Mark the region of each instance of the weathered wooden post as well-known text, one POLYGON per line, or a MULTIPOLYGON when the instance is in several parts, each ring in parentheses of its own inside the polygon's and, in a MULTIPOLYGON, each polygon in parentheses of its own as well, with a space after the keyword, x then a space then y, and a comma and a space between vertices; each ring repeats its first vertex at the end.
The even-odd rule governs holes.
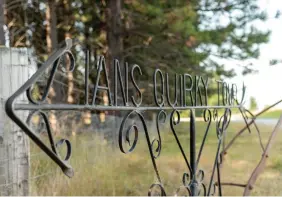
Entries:
MULTIPOLYGON (((25 48, 10 48, 0 47, 0 97, 1 101, 0 114, 0 195, 7 195, 16 196, 29 195, 29 167, 30 162, 29 153, 29 142, 28 138, 8 117, 5 113, 4 105, 7 98, 23 84, 36 69, 36 64, 30 59, 29 50, 25 48)), ((17 101, 19 103, 28 103, 27 98, 24 93, 17 101)), ((29 112, 25 111, 23 112, 19 112, 19 116, 25 121, 29 112)))

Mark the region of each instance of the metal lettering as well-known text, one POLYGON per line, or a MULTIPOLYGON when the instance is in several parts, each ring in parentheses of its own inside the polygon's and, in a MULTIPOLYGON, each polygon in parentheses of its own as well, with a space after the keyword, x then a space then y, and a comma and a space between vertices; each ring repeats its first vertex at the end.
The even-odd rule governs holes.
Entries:
POLYGON ((115 80, 114 89, 115 87, 114 102, 115 106, 117 106, 117 102, 118 86, 118 78, 119 80, 120 88, 122 95, 124 106, 128 106, 128 71, 128 64, 125 65, 125 74, 126 78, 125 85, 126 88, 125 89, 122 81, 122 77, 119 64, 119 61, 115 59, 114 63, 115 69, 115 80), (125 92, 126 90, 126 94, 125 92))
POLYGON ((168 104, 173 107, 177 105, 177 85, 178 79, 177 74, 175 74, 175 78, 174 89, 174 102, 173 104, 170 100, 169 89, 169 77, 167 72, 166 75, 166 95, 168 104))
POLYGON ((164 106, 164 78, 162 73, 160 69, 156 69, 154 73, 154 98, 156 105, 160 106, 158 107, 164 106), (160 83, 161 89, 161 100, 159 103, 158 98, 157 83, 157 76, 158 72, 161 79, 161 85, 160 83))
POLYGON ((190 95, 190 99, 191 103, 192 106, 196 106, 194 104, 192 93, 193 85, 193 81, 192 76, 188 74, 184 74, 183 77, 183 87, 184 97, 183 95, 184 99, 183 97, 184 102, 184 106, 188 106, 186 104, 186 91, 188 91, 190 95), (188 89, 186 86, 187 84, 186 77, 188 77, 190 81, 190 86, 188 89))
POLYGON ((135 65, 137 64, 133 65, 131 72, 131 79, 133 84, 137 91, 139 95, 140 99, 139 103, 137 103, 134 97, 135 96, 131 96, 131 99, 133 103, 136 107, 140 106, 142 102, 142 93, 135 80, 134 75, 134 70, 137 69, 139 73, 139 75, 143 75, 142 74, 141 68, 137 65, 135 65))
POLYGON ((108 95, 109 101, 109 105, 112 105, 111 93, 110 91, 108 77, 106 66, 105 60, 104 56, 100 56, 99 60, 98 71, 95 85, 94 90, 93 98, 92 101, 92 105, 95 105, 95 103, 97 95, 97 91, 100 90, 106 90, 108 95), (102 71, 104 71, 104 75, 106 82, 106 86, 101 86, 99 85, 100 75, 102 71))

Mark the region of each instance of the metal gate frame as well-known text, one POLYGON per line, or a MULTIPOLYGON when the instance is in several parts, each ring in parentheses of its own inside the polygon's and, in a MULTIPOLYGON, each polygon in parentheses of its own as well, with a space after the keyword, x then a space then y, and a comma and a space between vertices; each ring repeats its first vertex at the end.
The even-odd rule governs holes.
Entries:
MULTIPOLYGON (((88 98, 89 74, 89 63, 85 68, 85 102, 83 105, 65 104, 44 104, 47 97, 55 75, 63 55, 68 55, 71 61, 71 66, 70 71, 73 71, 75 66, 74 57, 70 50, 73 44, 71 39, 67 39, 64 45, 50 55, 48 59, 26 83, 13 94, 7 101, 5 106, 7 115, 53 160, 62 170, 64 174, 71 178, 74 174, 74 170, 68 162, 71 156, 71 145, 70 141, 66 139, 62 139, 55 143, 53 137, 48 118, 44 111, 53 110, 89 110, 124 111, 128 112, 120 125, 118 142, 121 152, 126 153, 132 152, 137 145, 139 129, 135 123, 130 126, 124 134, 126 120, 133 114, 141 121, 144 130, 149 153, 158 182, 153 184, 149 187, 148 196, 153 195, 153 190, 158 190, 160 195, 165 196, 166 194, 156 163, 156 159, 160 156, 162 145, 160 130, 160 124, 167 119, 168 115, 166 111, 171 111, 169 119, 170 127, 187 167, 187 172, 183 172, 183 185, 176 190, 176 195, 181 188, 186 190, 189 195, 196 196, 200 195, 205 196, 215 195, 216 189, 219 196, 222 196, 222 185, 232 185, 246 187, 244 195, 248 194, 253 186, 254 178, 247 184, 235 184, 221 183, 220 176, 220 165, 222 165, 223 157, 226 153, 237 137, 247 129, 250 131, 249 125, 254 124, 259 135, 260 132, 255 122, 256 117, 243 107, 243 102, 246 88, 243 84, 241 102, 236 101, 230 105, 216 106, 209 106, 205 105, 195 106, 165 106, 161 105, 154 107, 144 107, 134 103, 136 106, 105 106, 95 105, 95 103, 89 104, 88 98), (217 151, 214 160, 210 182, 206 185, 202 182, 205 175, 203 170, 198 169, 198 165, 208 132, 212 121, 216 123, 216 131, 218 140, 217 151), (174 126, 180 123, 180 110, 190 110, 190 142, 190 158, 188 159, 180 142, 174 126), (244 119, 246 125, 235 137, 228 145, 223 147, 223 142, 225 134, 231 119, 231 109, 239 109, 244 119), (39 114, 43 119, 46 125, 49 141, 51 148, 42 141, 28 125, 29 120, 35 114, 39 114), (203 119, 207 124, 204 137, 198 154, 196 154, 196 141, 195 118, 194 109, 203 109, 203 119), (32 98, 31 93, 32 86, 48 68, 51 68, 51 74, 47 82, 47 86, 40 101, 36 101, 32 98), (158 112, 156 123, 158 138, 151 141, 144 117, 142 112, 151 110, 158 112), (20 119, 15 112, 19 110, 31 110, 32 112, 26 122, 20 119), (16 98, 25 92, 31 104, 15 104, 16 98), (129 150, 126 150, 123 145, 124 141, 130 142, 129 136, 130 132, 134 132, 134 140, 131 144, 129 150), (67 149, 66 157, 62 158, 59 154, 57 148, 65 143, 67 149), (218 109, 224 109, 224 115, 219 115, 218 109), (249 123, 247 114, 253 119, 249 123), (214 183, 214 177, 217 173, 217 181, 214 183), (157 149, 153 150, 153 145, 157 145, 157 149)), ((99 89, 110 90, 96 84, 94 91, 99 89)), ((262 150, 267 153, 262 144, 262 150)), ((156 69, 155 76, 159 73, 156 69)), ((156 99, 156 92, 154 100, 158 103, 156 99)), ((164 87, 163 80, 162 87, 164 87)))

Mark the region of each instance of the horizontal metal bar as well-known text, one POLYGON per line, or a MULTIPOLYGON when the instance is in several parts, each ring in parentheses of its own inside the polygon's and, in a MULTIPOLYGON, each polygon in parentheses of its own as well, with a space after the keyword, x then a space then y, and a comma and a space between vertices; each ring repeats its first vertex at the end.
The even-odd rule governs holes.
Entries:
POLYGON ((38 105, 30 104, 15 104, 14 109, 15 110, 97 110, 112 111, 116 111, 123 110, 121 111, 134 110, 138 110, 142 111, 151 110, 178 110, 199 109, 218 109, 235 108, 239 108, 243 107, 241 105, 229 106, 183 106, 175 107, 167 106, 163 107, 153 106, 145 106, 141 107, 129 106, 114 106, 88 105, 84 105, 64 104, 42 104, 38 105))
MULTIPOLYGON (((219 184, 229 186, 233 186, 244 187, 244 189, 247 185, 247 184, 233 183, 226 182, 222 182, 219 184)), ((218 183, 216 183, 216 186, 218 186, 218 183)))

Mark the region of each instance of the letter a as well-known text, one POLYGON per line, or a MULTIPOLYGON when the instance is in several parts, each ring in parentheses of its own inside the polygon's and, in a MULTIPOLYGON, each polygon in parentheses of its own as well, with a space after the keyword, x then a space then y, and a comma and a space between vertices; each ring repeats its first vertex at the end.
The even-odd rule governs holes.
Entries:
POLYGON ((95 105, 95 103, 97 95, 97 91, 100 90, 106 90, 108 94, 109 104, 109 105, 113 105, 112 104, 111 94, 109 86, 108 76, 105 64, 105 60, 104 56, 100 56, 99 61, 98 72, 94 89, 94 92, 92 101, 92 105, 95 105), (100 75, 102 71, 104 71, 104 75, 106 82, 106 86, 101 86, 99 85, 100 75))

